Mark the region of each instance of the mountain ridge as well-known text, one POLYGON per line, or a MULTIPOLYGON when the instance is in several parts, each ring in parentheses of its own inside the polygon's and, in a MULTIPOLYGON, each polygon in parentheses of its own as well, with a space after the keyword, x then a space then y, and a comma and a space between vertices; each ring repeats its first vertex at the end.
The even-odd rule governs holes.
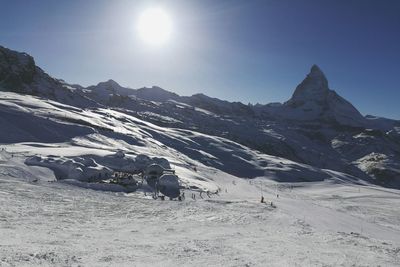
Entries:
POLYGON ((291 98, 283 104, 274 103, 263 105, 246 105, 240 102, 231 102, 210 97, 203 94, 195 94, 191 96, 181 96, 158 87, 133 89, 121 86, 112 79, 87 87, 69 84, 51 77, 34 64, 34 60, 18 60, 18 57, 30 59, 27 54, 23 54, 0 47, 0 85, 3 91, 10 91, 22 94, 30 94, 86 109, 94 109, 102 107, 118 110, 163 127, 184 129, 215 136, 223 137, 265 154, 281 157, 320 168, 335 170, 367 179, 374 178, 377 183, 389 186, 400 186, 396 172, 382 172, 386 167, 392 169, 400 160, 400 121, 374 117, 363 117, 353 105, 329 88, 328 81, 321 69, 316 65, 312 66, 310 72, 296 88, 291 98), (7 79, 13 75, 20 84, 17 88, 7 79), (32 73, 32 79, 25 79, 28 73, 32 73), (370 164, 375 158, 379 164, 370 164), (25 67, 24 62, 30 63, 25 67), (373 156, 377 153, 382 156, 373 156))

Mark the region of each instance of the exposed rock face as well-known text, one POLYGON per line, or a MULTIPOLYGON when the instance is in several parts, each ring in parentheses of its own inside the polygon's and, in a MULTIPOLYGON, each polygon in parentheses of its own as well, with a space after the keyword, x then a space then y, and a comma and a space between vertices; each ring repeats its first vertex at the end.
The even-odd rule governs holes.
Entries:
POLYGON ((13 91, 17 92, 21 92, 23 89, 25 84, 29 84, 33 82, 34 76, 36 72, 36 68, 34 58, 25 53, 19 53, 11 50, 4 47, 0 46, 0 87, 7 88, 13 88, 13 91))
POLYGON ((14 51, 4 47, 0 46, 0 90, 15 92, 23 94, 28 94, 42 97, 58 101, 64 103, 80 107, 93 106, 97 105, 94 101, 81 94, 81 87, 69 85, 63 81, 51 77, 36 65, 34 59, 28 54, 14 51))
POLYGON ((322 105, 328 97, 329 93, 328 81, 323 73, 317 65, 313 65, 310 72, 307 76, 297 87, 291 99, 286 104, 294 107, 303 105, 310 101, 318 103, 322 105))
POLYGON ((313 65, 310 72, 302 82, 297 87, 291 99, 284 104, 284 110, 282 115, 292 119, 305 120, 321 120, 346 125, 359 127, 365 125, 365 119, 355 107, 349 102, 340 96, 334 91, 329 89, 328 80, 318 66, 313 65))

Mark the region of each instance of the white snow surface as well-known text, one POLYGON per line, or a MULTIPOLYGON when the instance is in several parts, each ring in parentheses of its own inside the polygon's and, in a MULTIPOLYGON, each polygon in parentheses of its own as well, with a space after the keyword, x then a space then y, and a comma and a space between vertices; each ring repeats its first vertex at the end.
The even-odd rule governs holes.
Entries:
POLYGON ((400 266, 400 191, 372 185, 356 177, 326 169, 321 169, 282 158, 263 154, 227 139, 193 131, 158 126, 117 110, 102 108, 85 110, 30 96, 0 92, 0 204, 0 266, 267 266, 400 266), (85 183, 85 177, 109 173, 109 169, 126 170, 150 163, 170 164, 178 176, 186 197, 183 201, 155 200, 142 190, 127 194, 116 186, 111 189, 85 183), (60 171, 68 179, 60 181, 58 176, 60 171), (261 195, 265 197, 265 203, 260 203, 261 195), (210 197, 199 192, 211 192, 210 197))

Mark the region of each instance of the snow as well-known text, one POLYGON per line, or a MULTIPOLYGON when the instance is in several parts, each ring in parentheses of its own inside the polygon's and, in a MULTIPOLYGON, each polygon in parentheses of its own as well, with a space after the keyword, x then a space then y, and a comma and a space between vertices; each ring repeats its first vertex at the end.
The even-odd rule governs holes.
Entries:
MULTIPOLYGON (((90 190, 63 183, 40 181, 32 183, 18 173, 15 177, 4 173, 1 177, 0 200, 3 207, 0 211, 0 262, 2 266, 52 266, 56 265, 69 266, 108 266, 112 265, 125 266, 135 265, 146 266, 187 266, 188 262, 194 266, 215 265, 234 266, 264 266, 268 258, 268 266, 335 266, 339 265, 376 266, 398 266, 400 262, 400 215, 397 207, 400 203, 399 191, 370 186, 357 186, 347 183, 330 184, 326 182, 294 184, 280 184, 261 178, 247 181, 210 169, 201 169, 201 172, 212 173, 221 188, 219 195, 212 195, 209 199, 204 193, 203 200, 197 192, 196 201, 190 198, 190 191, 186 191, 186 198, 183 202, 154 200, 139 193, 125 194, 90 190), (261 185, 267 204, 259 204, 261 185), (277 208, 269 206, 271 200, 277 208)), ((11 161, 39 177, 43 175, 22 164, 23 157, 16 155, 11 161)), ((5 166, 2 161, 0 168, 4 172, 5 166)), ((4 159, 9 154, 2 153, 4 159)))
POLYGON ((46 167, 54 171, 55 175, 58 180, 68 179, 72 179, 82 181, 86 181, 99 179, 107 177, 111 177, 113 171, 108 168, 98 164, 91 158, 86 158, 78 157, 70 159, 71 158, 58 157, 50 156, 46 157, 36 156, 25 159, 25 164, 29 165, 36 166, 46 167))
POLYGON ((399 266, 400 234, 400 191, 372 185, 366 181, 340 172, 324 169, 261 153, 227 139, 187 130, 161 127, 116 110, 102 109, 82 110, 29 96, 1 92, 0 102, 3 114, 17 113, 22 118, 27 117, 35 123, 42 123, 42 118, 53 123, 50 129, 57 132, 60 128, 60 141, 45 140, 40 135, 46 131, 39 131, 36 139, 28 142, 24 139, 32 130, 14 121, 13 125, 21 130, 14 141, 5 142, 0 147, 0 201, 3 207, 0 212, 0 266, 52 266, 56 265, 69 266, 129 266, 133 264, 143 266, 187 266, 188 262, 195 266, 264 266, 267 258, 269 266, 372 265, 399 266), (115 170, 137 170, 152 163, 163 164, 167 167, 174 169, 185 194, 184 201, 152 200, 149 189, 144 188, 131 193, 122 185, 87 183, 84 178, 115 170), (74 128, 76 133, 73 138, 65 133, 74 128), (266 204, 260 204, 261 193, 265 198, 266 204))

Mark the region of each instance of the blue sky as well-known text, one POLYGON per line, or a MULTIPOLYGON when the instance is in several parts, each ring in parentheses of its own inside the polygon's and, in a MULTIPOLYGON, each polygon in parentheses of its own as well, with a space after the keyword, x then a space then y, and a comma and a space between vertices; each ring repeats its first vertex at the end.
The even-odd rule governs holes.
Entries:
POLYGON ((320 66, 327 76, 331 88, 350 101, 364 114, 371 114, 400 119, 400 1, 392 0, 373 1, 363 0, 282 0, 178 1, 136 1, 78 0, 62 1, 40 0, 35 1, 11 0, 0 0, 0 44, 15 50, 24 51, 34 56, 38 65, 51 75, 71 83, 90 85, 112 78, 122 85, 134 88, 157 85, 182 95, 189 95, 201 92, 211 96, 229 100, 256 103, 282 102, 288 99, 314 63, 320 66), (159 47, 149 47, 138 38, 135 26, 138 16, 146 9, 153 6, 160 6, 168 12, 173 22, 173 31, 169 43, 159 47))

